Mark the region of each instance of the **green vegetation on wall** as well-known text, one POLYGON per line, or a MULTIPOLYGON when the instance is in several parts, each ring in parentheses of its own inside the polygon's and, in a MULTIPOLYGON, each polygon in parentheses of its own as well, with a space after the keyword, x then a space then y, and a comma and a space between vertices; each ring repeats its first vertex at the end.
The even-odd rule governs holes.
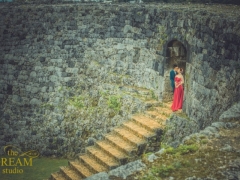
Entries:
POLYGON ((84 106, 83 98, 80 94, 79 96, 75 96, 71 98, 70 97, 69 104, 72 105, 77 108, 83 108, 84 106))
POLYGON ((116 96, 109 96, 108 100, 108 104, 109 108, 116 110, 114 111, 119 111, 121 107, 121 98, 122 97, 118 96, 114 95, 116 96))
POLYGON ((165 43, 166 42, 168 37, 166 33, 166 27, 164 26, 159 25, 158 28, 158 29, 160 36, 159 43, 157 48, 158 50, 162 50, 162 48, 165 43))

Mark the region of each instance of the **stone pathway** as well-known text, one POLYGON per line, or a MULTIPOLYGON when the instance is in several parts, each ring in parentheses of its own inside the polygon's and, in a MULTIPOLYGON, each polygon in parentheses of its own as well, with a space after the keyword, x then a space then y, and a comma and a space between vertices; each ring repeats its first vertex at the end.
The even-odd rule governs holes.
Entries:
MULTIPOLYGON (((160 146, 161 135, 164 129, 165 121, 170 115, 172 113, 170 107, 171 103, 161 103, 155 100, 147 101, 146 99, 146 103, 148 108, 145 113, 133 115, 131 119, 127 121, 120 126, 115 128, 112 132, 106 134, 104 140, 97 141, 94 145, 86 148, 86 154, 78 156, 78 158, 73 161, 69 161, 69 166, 65 167, 61 167, 59 172, 52 173, 50 179, 53 180, 80 180, 90 176, 97 173, 105 171, 106 172, 116 168, 129 162, 136 160, 139 156, 145 152, 152 152, 158 150, 160 146)), ((148 93, 141 90, 137 91, 144 94, 148 93)))

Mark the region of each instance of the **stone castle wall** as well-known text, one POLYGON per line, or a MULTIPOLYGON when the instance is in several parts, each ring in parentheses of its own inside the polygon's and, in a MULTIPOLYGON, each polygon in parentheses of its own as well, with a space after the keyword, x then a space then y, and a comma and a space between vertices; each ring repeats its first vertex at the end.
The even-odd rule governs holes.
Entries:
POLYGON ((68 152, 82 152, 86 144, 91 144, 94 139, 101 139, 102 135, 128 118, 133 113, 145 110, 142 102, 126 94, 121 95, 121 108, 115 111, 107 107, 109 97, 119 97, 119 86, 135 86, 150 89, 161 101, 163 97, 165 75, 167 43, 174 39, 183 43, 187 50, 187 63, 185 73, 185 93, 184 110, 190 118, 196 120, 196 131, 205 127, 218 119, 222 113, 240 101, 240 52, 240 25, 236 18, 215 14, 203 9, 196 9, 185 6, 157 5, 143 5, 131 6, 122 4, 116 5, 70 3, 50 5, 49 4, 1 5, 0 10, 0 97, 1 103, 0 108, 1 124, 0 145, 14 144, 26 149, 38 149, 42 155, 62 155, 68 152), (72 105, 74 104, 82 109, 76 111, 72 105))

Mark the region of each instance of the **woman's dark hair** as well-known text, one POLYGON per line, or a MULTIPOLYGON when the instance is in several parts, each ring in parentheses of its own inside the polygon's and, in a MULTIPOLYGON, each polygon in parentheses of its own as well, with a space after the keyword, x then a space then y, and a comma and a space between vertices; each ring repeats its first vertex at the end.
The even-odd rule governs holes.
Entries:
POLYGON ((183 72, 183 68, 180 68, 180 72, 182 73, 183 72))
POLYGON ((177 64, 173 64, 173 68, 178 67, 177 64))

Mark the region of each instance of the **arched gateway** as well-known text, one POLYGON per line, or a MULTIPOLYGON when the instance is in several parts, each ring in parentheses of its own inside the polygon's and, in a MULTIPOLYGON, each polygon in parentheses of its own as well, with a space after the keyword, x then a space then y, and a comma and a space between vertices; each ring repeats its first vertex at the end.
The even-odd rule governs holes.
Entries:
POLYGON ((164 102, 171 101, 172 99, 173 94, 172 93, 172 89, 170 83, 170 76, 169 78, 170 72, 171 70, 174 64, 175 64, 179 65, 177 66, 184 69, 183 77, 184 76, 185 76, 186 67, 187 57, 187 50, 185 46, 179 41, 177 40, 171 40, 167 45, 166 50, 165 48, 166 54, 166 62, 164 68, 164 83, 163 100, 164 102))

